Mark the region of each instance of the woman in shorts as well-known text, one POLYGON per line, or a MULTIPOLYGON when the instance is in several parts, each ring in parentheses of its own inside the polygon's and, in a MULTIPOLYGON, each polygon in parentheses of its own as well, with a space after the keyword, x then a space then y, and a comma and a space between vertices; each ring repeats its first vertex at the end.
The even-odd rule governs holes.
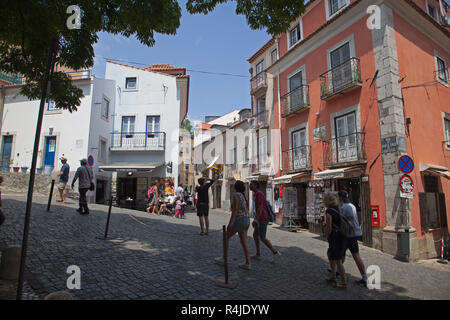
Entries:
MULTIPOLYGON (((241 268, 246 270, 250 270, 250 255, 249 248, 247 240, 247 234, 250 223, 249 213, 248 206, 248 201, 245 195, 245 184, 241 181, 237 181, 234 186, 235 192, 233 196, 232 207, 232 212, 227 229, 227 238, 226 249, 228 252, 229 243, 229 239, 238 233, 240 240, 245 256, 245 263, 238 266, 241 268)), ((223 258, 219 258, 215 260, 222 265, 223 261, 223 258)))

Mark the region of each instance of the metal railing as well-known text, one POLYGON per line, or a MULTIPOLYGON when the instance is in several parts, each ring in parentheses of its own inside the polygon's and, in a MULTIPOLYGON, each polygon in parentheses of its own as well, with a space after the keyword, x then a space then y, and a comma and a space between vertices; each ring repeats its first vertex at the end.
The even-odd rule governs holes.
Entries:
POLYGON ((148 132, 146 133, 113 133, 112 136, 111 146, 111 150, 164 150, 166 142, 166 132, 148 132))
POLYGON ((281 104, 281 109, 282 117, 286 117, 294 113, 301 111, 306 108, 310 106, 309 95, 309 87, 307 84, 293 90, 280 98, 281 104))
POLYGON ((339 137, 324 141, 324 166, 327 167, 340 164, 351 163, 363 162, 367 160, 365 149, 365 133, 354 133, 349 135, 339 137))
POLYGON ((283 152, 283 167, 284 171, 293 172, 305 170, 311 168, 311 146, 307 145, 302 146, 290 149, 283 152))
POLYGON ((261 72, 255 76, 251 79, 251 92, 253 92, 267 85, 266 78, 267 80, 267 76, 265 72, 261 72))
POLYGON ((14 84, 22 84, 24 79, 22 75, 15 74, 5 73, 0 72, 0 79, 8 82, 14 84))
POLYGON ((269 122, 268 120, 269 116, 268 110, 264 110, 254 115, 255 123, 256 127, 263 127, 268 126, 269 122))
POLYGON ((321 86, 321 99, 326 100, 332 97, 337 94, 347 90, 354 87, 362 85, 361 74, 360 60, 356 58, 351 58, 342 64, 328 71, 320 76, 321 86))
POLYGON ((269 156, 267 155, 263 155, 253 158, 252 163, 252 173, 255 174, 268 174, 270 171, 270 165, 269 156))

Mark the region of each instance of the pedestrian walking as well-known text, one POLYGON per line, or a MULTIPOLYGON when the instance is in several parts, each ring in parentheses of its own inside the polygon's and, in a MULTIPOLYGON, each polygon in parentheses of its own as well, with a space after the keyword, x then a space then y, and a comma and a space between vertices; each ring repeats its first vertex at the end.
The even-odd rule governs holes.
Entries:
POLYGON ((345 252, 346 240, 339 232, 340 222, 339 201, 337 195, 331 192, 327 192, 324 196, 323 201, 326 208, 326 234, 329 245, 327 253, 331 269, 331 277, 326 280, 337 288, 346 288, 347 284, 344 267, 342 262, 345 252), (338 269, 341 281, 339 284, 336 277, 336 268, 338 269))
POLYGON ((180 197, 178 195, 176 198, 175 204, 175 208, 176 212, 174 216, 172 217, 176 218, 178 215, 180 219, 181 217, 182 219, 182 202, 180 197))
POLYGON ((66 202, 66 191, 65 193, 66 186, 69 180, 70 167, 68 163, 67 164, 68 159, 64 157, 61 157, 60 160, 62 164, 62 166, 59 173, 58 172, 59 180, 58 189, 60 196, 60 200, 56 201, 65 204, 66 202))
MULTIPOLYGON (((247 234, 250 223, 248 199, 245 196, 245 184, 241 181, 236 181, 234 188, 234 192, 232 200, 232 211, 230 219, 227 228, 226 235, 227 239, 226 244, 226 251, 228 252, 230 238, 234 236, 237 232, 238 233, 245 257, 245 263, 238 266, 246 270, 250 270, 250 255, 249 248, 247 240, 247 234)), ((225 258, 222 257, 215 260, 219 263, 223 264, 225 258)))
POLYGON ((253 236, 256 248, 256 254, 250 258, 258 260, 261 258, 260 242, 264 243, 271 251, 273 255, 272 257, 272 261, 274 264, 281 254, 278 251, 274 249, 271 243, 267 237, 267 227, 269 222, 269 218, 266 197, 260 189, 260 185, 258 181, 254 180, 250 182, 250 190, 253 191, 253 195, 255 207, 255 212, 254 219, 252 223, 254 230, 253 236))
POLYGON ((80 166, 77 170, 73 179, 71 187, 74 188, 74 184, 78 179, 79 197, 79 207, 76 211, 83 215, 89 215, 89 210, 86 195, 89 190, 93 190, 93 173, 91 168, 88 164, 87 158, 80 160, 80 166))
POLYGON ((185 202, 184 195, 184 191, 182 183, 180 183, 176 189, 175 191, 175 195, 176 197, 180 197, 181 201, 184 202, 185 202))
POLYGON ((159 181, 155 180, 152 185, 149 189, 147 194, 148 198, 148 206, 146 210, 148 214, 149 214, 151 209, 153 215, 157 215, 158 213, 158 203, 159 195, 158 186, 158 182, 159 181))
POLYGON ((345 260, 345 253, 348 249, 351 253, 354 260, 360 272, 362 279, 357 281, 357 283, 366 286, 367 284, 367 277, 364 264, 360 256, 359 251, 359 247, 358 240, 362 240, 362 234, 357 215, 357 211, 356 208, 350 201, 348 192, 344 190, 338 192, 340 203, 340 211, 347 213, 346 216, 353 217, 353 223, 355 227, 355 233, 350 237, 346 237, 346 244, 343 257, 342 264, 345 260))
POLYGON ((196 191, 198 195, 197 210, 197 216, 199 217, 199 221, 201 230, 200 235, 208 235, 209 231, 209 196, 208 192, 210 187, 214 184, 215 180, 204 178, 203 177, 198 179, 199 186, 196 187, 196 191), (207 184, 206 181, 210 181, 207 184))

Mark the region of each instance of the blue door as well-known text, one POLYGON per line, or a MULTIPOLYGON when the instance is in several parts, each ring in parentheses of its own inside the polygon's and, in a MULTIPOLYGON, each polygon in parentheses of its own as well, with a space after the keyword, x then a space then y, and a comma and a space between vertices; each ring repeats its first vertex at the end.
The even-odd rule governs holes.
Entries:
POLYGON ((12 148, 13 136, 3 136, 2 153, 2 159, 1 164, 4 172, 9 172, 11 154, 12 148))
POLYGON ((56 137, 46 137, 45 147, 44 168, 44 173, 46 174, 50 174, 53 170, 55 162, 56 144, 56 137))

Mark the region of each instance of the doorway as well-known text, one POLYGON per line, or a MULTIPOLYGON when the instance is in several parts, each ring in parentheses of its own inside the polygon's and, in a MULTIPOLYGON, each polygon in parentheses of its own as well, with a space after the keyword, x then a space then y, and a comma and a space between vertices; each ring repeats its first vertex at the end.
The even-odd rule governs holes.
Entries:
POLYGON ((101 204, 103 204, 105 201, 106 181, 102 180, 97 180, 96 187, 96 203, 101 204))
POLYGON ((8 136, 3 136, 2 153, 2 159, 1 163, 2 167, 2 171, 6 172, 9 171, 11 156, 12 148, 13 138, 12 134, 8 136))
POLYGON ((45 138, 45 145, 44 166, 44 172, 45 174, 49 174, 53 171, 55 163, 56 145, 56 137, 54 136, 50 136, 45 138))

